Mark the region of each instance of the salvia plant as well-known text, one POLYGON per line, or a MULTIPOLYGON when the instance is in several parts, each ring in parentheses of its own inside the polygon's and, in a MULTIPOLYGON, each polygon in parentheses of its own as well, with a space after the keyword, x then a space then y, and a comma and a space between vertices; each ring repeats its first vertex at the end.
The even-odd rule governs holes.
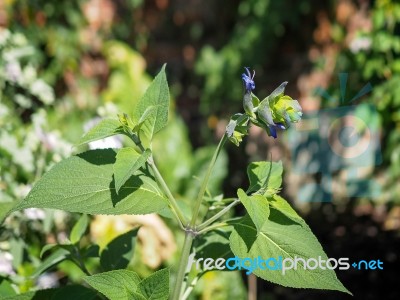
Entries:
MULTIPOLYGON (((223 146, 228 140, 238 146, 252 125, 263 128, 269 136, 277 138, 277 129, 287 129, 291 124, 300 120, 302 113, 299 103, 284 93, 286 81, 261 101, 253 92, 255 88, 254 75, 247 67, 242 77, 244 85, 243 107, 245 111, 232 116, 209 164, 190 214, 184 212, 180 203, 171 192, 158 168, 152 152, 152 139, 167 125, 170 96, 164 65, 130 115, 122 114, 115 119, 104 119, 89 131, 77 142, 77 146, 115 135, 125 135, 133 142, 132 146, 119 149, 96 149, 77 154, 56 164, 36 183, 26 198, 17 204, 10 212, 30 208, 52 208, 83 214, 71 231, 68 244, 45 245, 41 254, 50 253, 35 273, 40 273, 66 259, 73 261, 86 273, 84 280, 92 289, 82 286, 68 286, 57 289, 39 291, 45 296, 55 292, 54 298, 63 293, 82 294, 88 299, 102 298, 117 299, 186 299, 194 288, 199 278, 207 272, 208 268, 187 268, 189 259, 194 254, 203 258, 238 257, 251 259, 276 257, 287 258, 313 258, 328 259, 319 242, 305 222, 279 194, 281 188, 283 167, 281 162, 263 161, 250 163, 247 169, 250 186, 237 190, 237 198, 211 197, 207 190, 208 181, 223 146), (134 272, 126 269, 132 254, 130 245, 136 236, 137 228, 116 238, 102 251, 95 245, 81 249, 80 241, 89 223, 88 215, 105 214, 110 215, 164 213, 167 209, 185 234, 174 282, 170 284, 170 273, 168 268, 162 269, 143 279, 134 272), (90 274, 85 265, 87 257, 99 257, 102 273, 90 274), (237 205, 242 205, 247 212, 244 216, 231 218, 229 212, 237 205)), ((284 273, 259 268, 252 271, 255 275, 271 282, 289 287, 334 290, 350 293, 337 278, 333 268, 305 270, 300 262, 301 267, 284 273)))

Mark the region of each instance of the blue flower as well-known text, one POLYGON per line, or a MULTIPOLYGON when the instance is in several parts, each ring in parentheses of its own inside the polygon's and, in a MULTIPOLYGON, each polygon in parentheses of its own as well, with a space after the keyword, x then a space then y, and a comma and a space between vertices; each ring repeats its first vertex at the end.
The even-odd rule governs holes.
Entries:
POLYGON ((253 81, 255 75, 255 71, 253 71, 253 75, 250 74, 249 68, 245 67, 247 74, 245 73, 242 74, 242 79, 245 86, 246 93, 251 93, 251 91, 255 89, 255 85, 254 80, 253 81))
POLYGON ((268 128, 270 132, 269 131, 270 136, 275 137, 273 138, 277 138, 277 134, 276 129, 278 128, 283 130, 287 129, 285 127, 282 123, 277 123, 273 125, 268 125, 268 128))

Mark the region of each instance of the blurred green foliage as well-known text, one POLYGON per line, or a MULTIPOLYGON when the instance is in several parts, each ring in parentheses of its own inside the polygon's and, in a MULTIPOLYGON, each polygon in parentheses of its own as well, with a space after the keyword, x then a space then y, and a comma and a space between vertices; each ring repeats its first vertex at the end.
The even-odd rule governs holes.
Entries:
MULTIPOLYGON (((222 45, 213 46, 209 45, 203 47, 196 63, 195 71, 204 78, 204 84, 201 95, 201 111, 206 115, 217 112, 227 115, 234 113, 241 105, 242 84, 239 76, 243 71, 243 66, 248 66, 256 70, 256 74, 260 74, 259 79, 265 71, 265 66, 279 60, 277 49, 277 41, 288 32, 301 26, 301 17, 309 13, 311 9, 312 1, 308 0, 301 0, 296 2, 295 10, 291 1, 249 0, 251 1, 242 1, 238 4, 234 27, 222 45), (229 107, 225 104, 229 102, 229 107)), ((267 93, 262 85, 258 85, 259 94, 267 93)), ((299 37, 292 37, 294 45, 299 37)))
MULTIPOLYGON (((376 166, 383 170, 385 190, 380 200, 397 202, 400 194, 398 183, 400 179, 400 54, 400 2, 389 0, 376 0, 370 12, 371 28, 359 28, 350 42, 346 47, 346 27, 339 24, 334 24, 334 43, 343 47, 337 55, 335 72, 349 72, 351 76, 348 95, 355 95, 359 88, 368 83, 372 83, 372 92, 360 101, 366 101, 374 105, 380 113, 380 124, 382 139, 382 151, 384 155, 384 163, 382 167, 376 166)), ((370 120, 373 116, 363 115, 364 120, 370 120)), ((326 103, 327 107, 333 103, 326 103)))

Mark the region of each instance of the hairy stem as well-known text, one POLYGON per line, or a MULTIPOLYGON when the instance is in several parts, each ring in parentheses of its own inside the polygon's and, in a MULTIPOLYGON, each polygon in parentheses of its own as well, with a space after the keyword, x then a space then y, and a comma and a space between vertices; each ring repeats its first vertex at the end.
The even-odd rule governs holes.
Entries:
POLYGON ((180 255, 179 266, 174 288, 171 300, 179 300, 181 299, 182 289, 182 285, 185 278, 186 269, 188 260, 190 253, 194 237, 193 233, 191 232, 186 231, 185 234, 184 244, 180 255))
POLYGON ((219 154, 223 146, 227 139, 227 138, 226 134, 224 134, 219 143, 210 162, 207 172, 204 178, 200 189, 196 200, 190 225, 192 227, 193 227, 197 224, 196 223, 201 205, 207 186, 211 173, 219 154))

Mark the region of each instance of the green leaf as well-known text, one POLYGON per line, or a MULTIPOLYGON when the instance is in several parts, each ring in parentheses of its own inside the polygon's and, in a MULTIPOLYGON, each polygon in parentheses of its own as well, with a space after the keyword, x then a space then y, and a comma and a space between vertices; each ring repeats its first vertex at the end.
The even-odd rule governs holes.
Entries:
POLYGON ((289 83, 286 81, 284 82, 273 91, 268 97, 272 102, 276 97, 283 95, 286 87, 286 85, 289 83))
POLYGON ((87 215, 83 214, 79 219, 77 223, 74 225, 70 234, 70 240, 72 244, 77 244, 80 240, 84 234, 87 228, 89 223, 89 219, 87 215))
POLYGON ((8 215, 8 214, 12 209, 16 203, 17 202, 0 202, 0 226, 4 220, 8 215))
POLYGON ((16 294, 16 293, 13 288, 10 282, 4 278, 0 277, 0 299, 3 299, 8 296, 12 296, 16 294))
POLYGON ((277 123, 282 123, 287 128, 289 128, 292 122, 294 123, 299 121, 302 116, 302 109, 300 105, 297 100, 292 99, 290 96, 285 95, 277 98, 270 104, 274 117, 274 121, 277 123))
POLYGON ((32 277, 36 277, 38 276, 52 267, 71 257, 70 253, 71 252, 67 250, 62 248, 58 248, 57 250, 53 252, 50 256, 47 257, 35 271, 32 275, 32 277))
POLYGON ((41 251, 39 257, 42 258, 44 254, 48 251, 57 247, 59 245, 57 244, 48 244, 44 246, 41 251))
POLYGON ((60 300, 67 300, 71 299, 78 300, 86 300, 99 299, 96 292, 90 289, 83 286, 77 285, 69 285, 64 287, 52 289, 47 289, 29 292, 18 295, 13 296, 4 298, 1 299, 6 300, 51 300, 55 299, 60 300))
POLYGON ((140 282, 140 278, 135 272, 126 270, 115 270, 111 271, 97 274, 91 276, 87 276, 83 278, 88 284, 111 300, 130 300, 132 299, 131 295, 136 293, 136 291, 140 282))
POLYGON ((86 287, 78 285, 70 285, 72 286, 61 287, 63 288, 56 289, 54 295, 51 299, 64 300, 68 300, 72 299, 77 300, 84 300, 99 299, 96 292, 86 287))
POLYGON ((142 127, 142 128, 149 139, 151 140, 154 134, 156 133, 166 126, 168 119, 169 100, 170 100, 169 90, 165 72, 165 64, 159 73, 155 78, 143 96, 139 101, 137 108, 134 113, 136 120, 140 120, 144 114, 146 118, 142 127))
POLYGON ((100 263, 103 269, 107 271, 126 268, 133 256, 136 240, 138 229, 134 229, 123 234, 117 237, 111 241, 101 253, 100 258, 100 263))
POLYGON ((249 165, 247 171, 250 183, 247 193, 257 192, 265 186, 266 188, 263 194, 271 195, 277 193, 280 189, 282 182, 282 177, 283 169, 281 161, 277 162, 254 162, 249 165))
POLYGON ((241 141, 242 142, 243 135, 244 136, 248 134, 248 126, 249 116, 246 114, 235 114, 231 119, 229 123, 226 128, 226 134, 230 141, 234 143, 238 147, 241 141))
POLYGON ((305 222, 297 213, 285 199, 280 196, 276 194, 277 195, 274 195, 270 198, 268 198, 270 207, 272 207, 279 211, 287 217, 294 221, 299 223, 302 224, 306 224, 305 222))
POLYGON ((210 232, 205 235, 200 235, 196 241, 195 248, 196 258, 212 258, 215 260, 221 258, 227 259, 233 256, 232 252, 229 245, 229 238, 230 232, 223 232, 219 230, 215 230, 210 232))
POLYGON ((165 208, 167 203, 154 180, 147 174, 139 170, 124 184, 117 196, 113 176, 113 166, 116 154, 115 150, 109 149, 99 149, 85 152, 81 154, 68 158, 57 164, 38 181, 26 198, 17 205, 14 210, 31 207, 61 209, 66 211, 90 214, 145 214, 157 212, 165 208))
POLYGON ((57 249, 61 248, 68 251, 70 253, 72 253, 74 250, 74 246, 70 244, 48 244, 43 247, 39 256, 42 258, 45 253, 52 249, 57 249))
POLYGON ((265 222, 267 221, 270 213, 268 201, 264 196, 260 195, 247 196, 247 195, 242 189, 238 189, 238 197, 245 207, 247 211, 258 231, 260 231, 265 222))
POLYGON ((118 120, 112 119, 103 119, 96 125, 92 128, 85 134, 84 134, 76 144, 75 146, 79 146, 84 144, 87 143, 105 138, 111 136, 119 134, 124 133, 121 124, 118 120))
POLYGON ((113 166, 115 183, 116 193, 118 194, 120 189, 131 176, 138 170, 145 165, 147 160, 151 154, 151 150, 147 149, 141 154, 137 153, 134 148, 128 147, 119 150, 116 156, 116 161, 113 166))
POLYGON ((138 286, 138 289, 145 298, 149 300, 168 300, 169 292, 169 269, 163 269, 154 273, 140 282, 138 286))
POLYGON ((99 245, 95 244, 93 244, 87 247, 88 248, 83 249, 82 253, 82 257, 86 258, 99 257, 100 249, 99 245))
MULTIPOLYGON (((234 225, 234 229, 230 237, 230 245, 233 252, 237 257, 255 259, 259 257, 264 259, 273 258, 277 260, 282 256, 282 260, 298 257, 306 260, 310 258, 320 258, 326 260, 327 257, 320 244, 309 228, 305 223, 301 224, 293 221, 285 215, 271 207, 269 220, 267 220, 259 232, 247 214, 242 220, 234 225)), ((263 270, 259 268, 253 271, 254 274, 264 279, 284 286, 298 288, 309 288, 335 290, 350 293, 337 278, 334 271, 329 269, 323 270, 319 268, 313 270, 309 269, 305 270, 301 261, 296 269, 286 270, 284 276, 281 270, 263 270)), ((273 261, 269 265, 273 267, 273 261)))

